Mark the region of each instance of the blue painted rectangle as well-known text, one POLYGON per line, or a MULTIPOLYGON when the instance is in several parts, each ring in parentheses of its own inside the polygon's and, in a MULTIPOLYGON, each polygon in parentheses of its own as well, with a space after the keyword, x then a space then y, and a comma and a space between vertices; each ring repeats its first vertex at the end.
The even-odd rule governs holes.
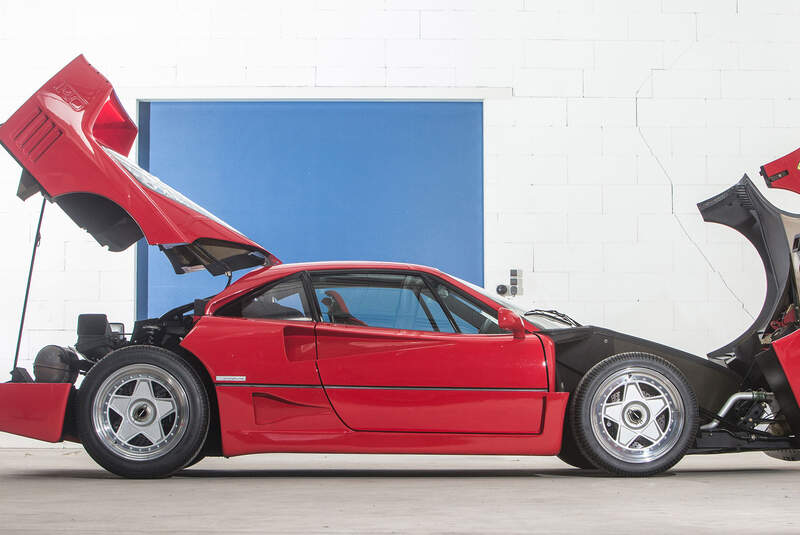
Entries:
MULTIPOLYGON (((149 117, 148 125, 142 125, 139 158, 150 171, 269 250, 284 262, 326 260, 372 260, 401 261, 431 265, 478 284, 483 285, 483 159, 482 104, 477 102, 151 102, 141 118, 149 117)), ((224 287, 225 279, 202 272, 177 276, 159 249, 150 246, 146 261, 138 261, 138 281, 145 290, 137 291, 137 315, 157 316, 174 306, 216 293, 224 287)))

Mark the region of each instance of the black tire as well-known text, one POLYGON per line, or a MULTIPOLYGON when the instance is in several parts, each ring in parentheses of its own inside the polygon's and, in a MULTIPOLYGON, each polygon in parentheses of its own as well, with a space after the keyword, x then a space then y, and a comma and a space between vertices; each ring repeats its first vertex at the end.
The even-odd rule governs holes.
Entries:
POLYGON ((598 469, 579 449, 575 438, 572 431, 569 415, 565 420, 562 438, 562 444, 561 449, 557 457, 562 461, 573 467, 581 469, 598 469))
POLYGON ((191 461, 186 465, 182 468, 184 469, 189 468, 195 465, 204 459, 205 459, 206 455, 202 451, 191 461))
POLYGON ((578 449, 593 465, 614 475, 625 476, 649 476, 668 470, 680 460, 694 441, 699 423, 698 409, 695 394, 680 370, 659 356, 643 353, 622 353, 608 358, 595 365, 580 381, 574 392, 569 417, 578 449))
POLYGON ((209 403, 208 394, 196 371, 176 354, 155 346, 130 346, 113 352, 98 362, 87 375, 79 390, 78 425, 80 438, 86 450, 97 463, 112 473, 129 478, 155 478, 168 477, 198 459, 209 429, 209 403))

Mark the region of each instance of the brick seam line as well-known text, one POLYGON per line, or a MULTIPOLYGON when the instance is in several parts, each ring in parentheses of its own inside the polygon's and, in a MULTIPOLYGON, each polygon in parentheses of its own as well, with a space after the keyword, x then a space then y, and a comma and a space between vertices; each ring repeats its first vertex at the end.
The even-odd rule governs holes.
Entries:
MULTIPOLYGON (((647 139, 638 121, 638 108, 640 93, 646 84, 652 80, 655 68, 651 70, 634 94, 636 113, 635 118, 637 131, 652 157, 667 180, 670 190, 670 197, 671 214, 686 238, 694 247, 702 257, 713 273, 715 273, 727 290, 740 305, 743 311, 754 321, 755 317, 748 308, 744 301, 728 283, 723 275, 705 253, 700 245, 691 235, 681 220, 675 209, 675 184, 669 173, 647 139)), ((698 41, 694 41, 680 54, 676 58, 670 65, 665 67, 665 72, 673 68, 675 64, 694 48, 698 41)))

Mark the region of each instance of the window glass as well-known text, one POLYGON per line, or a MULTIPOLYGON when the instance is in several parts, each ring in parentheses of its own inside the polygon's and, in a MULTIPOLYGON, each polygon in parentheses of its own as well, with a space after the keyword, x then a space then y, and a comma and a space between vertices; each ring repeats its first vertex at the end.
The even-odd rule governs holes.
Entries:
POLYGON ((439 297, 451 314, 461 333, 468 334, 501 334, 509 332, 499 328, 496 312, 490 309, 482 307, 444 284, 438 283, 435 288, 439 297))
POLYGON ((424 306, 427 308, 441 332, 455 333, 456 331, 441 306, 431 293, 426 286, 424 291, 421 294, 421 300, 424 306))
POLYGON ((331 323, 423 331, 455 332, 441 307, 431 294, 427 286, 419 276, 402 274, 364 273, 346 273, 336 274, 327 273, 323 274, 311 274, 315 295, 319 303, 323 321, 331 323))
POLYGON ((269 286, 264 289, 244 297, 222 307, 218 315, 233 317, 240 317, 254 319, 290 320, 308 320, 312 318, 306 298, 302 280, 298 277, 294 277, 269 286))

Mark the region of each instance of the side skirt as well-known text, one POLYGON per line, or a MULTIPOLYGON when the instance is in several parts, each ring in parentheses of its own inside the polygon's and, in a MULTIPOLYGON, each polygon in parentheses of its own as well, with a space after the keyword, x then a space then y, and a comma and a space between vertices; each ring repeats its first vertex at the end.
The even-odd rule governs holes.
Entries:
POLYGON ((378 453, 528 455, 555 455, 560 451, 565 411, 569 394, 565 392, 547 392, 545 414, 541 434, 484 434, 421 432, 354 431, 344 426, 332 410, 319 387, 288 388, 275 386, 249 388, 217 385, 217 395, 219 401, 223 455, 227 457, 256 453, 290 452, 299 453, 378 453))

